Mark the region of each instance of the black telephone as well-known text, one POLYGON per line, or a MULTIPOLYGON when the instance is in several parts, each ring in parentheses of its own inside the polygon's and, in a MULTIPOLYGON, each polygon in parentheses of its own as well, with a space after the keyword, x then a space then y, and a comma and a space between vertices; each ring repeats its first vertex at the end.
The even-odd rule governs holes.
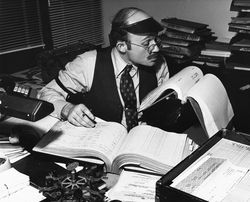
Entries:
POLYGON ((5 75, 0 75, 0 115, 2 114, 32 121, 36 121, 50 114, 54 109, 54 108, 53 104, 45 101, 34 98, 30 96, 32 88, 17 84, 11 76, 5 75))
POLYGON ((2 88, 6 93, 10 95, 14 95, 26 97, 29 97, 30 95, 31 89, 32 91, 31 87, 30 87, 16 83, 12 77, 7 75, 0 75, 0 88, 2 88))

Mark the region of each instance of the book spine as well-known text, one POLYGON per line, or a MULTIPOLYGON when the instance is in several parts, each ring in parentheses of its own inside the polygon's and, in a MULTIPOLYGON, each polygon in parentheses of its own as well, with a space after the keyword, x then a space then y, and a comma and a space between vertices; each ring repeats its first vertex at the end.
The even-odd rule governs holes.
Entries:
POLYGON ((196 30, 194 28, 181 26, 182 25, 172 24, 164 21, 164 19, 161 21, 163 26, 167 28, 168 28, 180 31, 187 33, 189 33, 194 34, 196 30))
POLYGON ((228 31, 229 29, 229 31, 243 34, 250 34, 250 30, 245 30, 231 27, 229 27, 228 31))
POLYGON ((179 46, 169 45, 167 43, 166 47, 163 43, 162 45, 162 51, 165 52, 163 51, 170 53, 180 54, 188 56, 191 56, 195 54, 195 53, 188 48, 179 46))
POLYGON ((238 24, 249 24, 250 22, 250 18, 248 17, 232 17, 231 19, 231 23, 238 24))
POLYGON ((165 52, 164 55, 171 57, 180 59, 184 59, 185 57, 185 56, 180 54, 172 53, 165 52))
POLYGON ((182 46, 187 47, 193 44, 194 42, 187 41, 179 39, 176 39, 168 37, 163 37, 160 39, 166 43, 173 45, 182 46))
POLYGON ((250 47, 243 47, 235 46, 231 46, 230 49, 230 51, 234 51, 245 52, 250 52, 250 47))
POLYGON ((174 32, 166 30, 166 32, 164 34, 169 37, 172 38, 174 38, 184 40, 191 41, 195 41, 197 42, 202 41, 202 38, 199 36, 192 34, 184 33, 174 32))

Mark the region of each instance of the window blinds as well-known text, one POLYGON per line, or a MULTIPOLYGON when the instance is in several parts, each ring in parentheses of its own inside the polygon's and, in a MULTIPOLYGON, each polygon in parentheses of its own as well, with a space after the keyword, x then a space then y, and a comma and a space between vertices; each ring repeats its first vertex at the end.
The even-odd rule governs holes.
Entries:
POLYGON ((39 13, 39 4, 38 0, 0 0, 0 55, 16 51, 34 48, 44 46, 42 37, 40 16, 39 13))
POLYGON ((49 0, 49 11, 50 25, 53 42, 54 49, 58 48, 72 44, 82 41, 87 43, 91 43, 95 45, 101 45, 103 42, 102 14, 101 0, 49 0))

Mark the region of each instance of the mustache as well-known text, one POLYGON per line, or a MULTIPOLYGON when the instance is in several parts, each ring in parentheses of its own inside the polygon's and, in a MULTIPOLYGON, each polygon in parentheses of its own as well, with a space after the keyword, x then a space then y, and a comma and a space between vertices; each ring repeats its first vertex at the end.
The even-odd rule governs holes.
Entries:
POLYGON ((159 53, 153 53, 146 58, 149 60, 154 59, 158 59, 159 57, 159 53))

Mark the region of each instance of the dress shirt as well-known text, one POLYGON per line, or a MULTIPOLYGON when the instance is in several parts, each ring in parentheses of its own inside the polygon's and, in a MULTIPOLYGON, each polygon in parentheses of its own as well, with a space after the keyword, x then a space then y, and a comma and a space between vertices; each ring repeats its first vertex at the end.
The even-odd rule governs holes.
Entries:
MULTIPOLYGON (((90 90, 92 83, 94 74, 97 51, 93 50, 84 53, 76 57, 76 59, 68 63, 65 67, 66 70, 61 70, 58 75, 59 79, 63 84, 67 88, 74 93, 77 92, 86 92, 90 90)), ((68 92, 66 92, 58 86, 54 79, 45 86, 41 90, 38 94, 38 98, 46 100, 54 104, 55 109, 52 115, 60 119, 61 117, 61 111, 64 106, 69 103, 65 100, 68 92)), ((117 87, 121 101, 122 105, 124 105, 120 92, 120 77, 124 68, 125 68, 127 64, 120 56, 116 48, 113 48, 111 52, 112 63, 113 63, 117 87)), ((165 60, 158 69, 156 76, 157 76, 158 86, 169 78, 168 66, 165 60)), ((130 73, 134 83, 137 98, 137 102, 138 108, 140 104, 139 97, 139 79, 138 68, 134 65, 130 73)), ((122 124, 125 124, 125 116, 123 112, 122 124)))

